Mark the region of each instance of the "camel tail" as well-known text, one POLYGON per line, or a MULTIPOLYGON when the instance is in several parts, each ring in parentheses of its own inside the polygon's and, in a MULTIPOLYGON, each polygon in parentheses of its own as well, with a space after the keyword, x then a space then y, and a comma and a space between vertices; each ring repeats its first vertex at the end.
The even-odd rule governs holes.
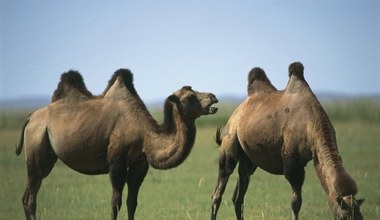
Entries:
POLYGON ((19 142, 16 146, 16 150, 15 151, 16 155, 20 155, 21 152, 23 148, 24 142, 24 137, 25 129, 30 120, 30 118, 28 117, 24 124, 22 128, 20 137, 19 142))
POLYGON ((221 146, 222 142, 221 133, 221 126, 219 126, 216 131, 216 133, 214 139, 215 143, 219 146, 221 146))

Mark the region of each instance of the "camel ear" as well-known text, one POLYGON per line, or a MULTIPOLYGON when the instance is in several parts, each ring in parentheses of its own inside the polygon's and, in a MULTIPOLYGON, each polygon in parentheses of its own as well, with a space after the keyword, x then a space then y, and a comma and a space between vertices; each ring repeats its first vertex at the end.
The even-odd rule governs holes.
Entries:
POLYGON ((176 103, 180 102, 179 101, 178 97, 174 95, 170 95, 168 98, 169 101, 176 103))
POLYGON ((366 200, 364 199, 358 199, 357 201, 359 206, 363 204, 362 203, 366 200))
POLYGON ((348 208, 345 202, 344 201, 343 197, 339 196, 338 197, 337 195, 336 200, 339 206, 343 209, 347 209, 348 208))

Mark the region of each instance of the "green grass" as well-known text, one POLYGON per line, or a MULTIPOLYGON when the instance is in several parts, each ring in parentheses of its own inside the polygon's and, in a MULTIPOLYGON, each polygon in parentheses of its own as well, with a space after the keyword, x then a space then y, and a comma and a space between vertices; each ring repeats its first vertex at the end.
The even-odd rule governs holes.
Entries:
MULTIPOLYGON (((220 112, 216 115, 199 119, 196 142, 192 152, 186 161, 177 168, 166 171, 158 171, 150 168, 140 191, 136 219, 209 219, 211 210, 210 205, 212 192, 216 183, 218 168, 218 150, 213 140, 215 129, 218 125, 224 125, 233 107, 220 107, 220 112)), ((380 154, 380 123, 377 118, 380 111, 378 103, 361 102, 350 102, 351 109, 346 107, 347 103, 324 103, 326 110, 331 117, 336 131, 339 149, 346 169, 357 182, 359 189, 358 198, 367 198, 361 209, 365 219, 380 219, 380 164, 377 159, 380 154), (364 113, 357 109, 368 109, 364 113)), ((65 166, 58 161, 51 174, 44 180, 38 196, 37 219, 110 219, 111 186, 107 175, 91 176, 82 175, 65 166)), ((0 213, 1 219, 23 219, 24 215, 21 200, 26 183, 25 159, 23 155, 17 157, 14 152, 14 147, 19 137, 19 130, 28 111, 7 112, 6 117, 1 110, 0 133, 0 213)), ((252 177, 245 201, 245 219, 291 219, 290 199, 291 189, 284 177, 269 174, 258 169, 252 177)), ((332 219, 327 202, 327 198, 316 176, 311 162, 306 168, 306 178, 303 190, 303 204, 300 214, 300 219, 332 219)), ((223 198, 222 204, 218 214, 219 219, 235 219, 231 198, 236 182, 236 170, 230 180, 223 198)), ((128 192, 125 188, 123 203, 119 219, 126 219, 125 199, 128 192)))

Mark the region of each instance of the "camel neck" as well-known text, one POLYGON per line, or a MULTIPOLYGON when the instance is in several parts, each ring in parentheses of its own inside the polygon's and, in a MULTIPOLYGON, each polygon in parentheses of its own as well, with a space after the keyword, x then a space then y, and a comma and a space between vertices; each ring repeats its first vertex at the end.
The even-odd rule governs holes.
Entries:
POLYGON ((337 196, 355 195, 357 191, 356 184, 349 174, 344 169, 342 160, 339 154, 336 142, 335 132, 330 122, 326 117, 326 116, 324 120, 320 120, 320 126, 316 133, 318 134, 315 141, 314 156, 314 164, 317 174, 324 189, 328 195, 329 199, 330 206, 332 206, 336 203, 335 200, 337 196))
POLYGON ((182 114, 176 105, 167 100, 164 109, 164 123, 145 137, 144 146, 144 152, 146 153, 149 164, 156 169, 168 169, 176 167, 184 161, 190 153, 194 144, 196 131, 195 124, 195 119, 185 120, 182 114))

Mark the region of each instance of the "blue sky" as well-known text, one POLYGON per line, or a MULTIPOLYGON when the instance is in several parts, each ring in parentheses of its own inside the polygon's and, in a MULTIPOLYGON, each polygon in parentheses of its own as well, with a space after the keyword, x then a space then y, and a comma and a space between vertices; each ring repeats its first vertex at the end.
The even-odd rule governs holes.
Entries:
POLYGON ((228 95, 246 96, 247 75, 251 68, 258 66, 263 68, 274 85, 280 89, 285 87, 288 79, 287 72, 288 65, 295 61, 301 61, 305 67, 305 77, 314 91, 335 92, 352 95, 366 95, 380 92, 380 1, 356 1, 344 0, 314 1, 310 0, 290 1, 279 0, 273 1, 256 0, 248 1, 140 1, 111 1, 85 0, 51 1, 1 0, 0 5, 1 39, 0 76, 0 99, 36 96, 50 96, 56 87, 62 73, 71 69, 81 71, 88 89, 95 94, 101 93, 114 71, 120 68, 129 68, 134 74, 135 86, 142 99, 148 102, 163 99, 184 85, 190 85, 196 90, 214 92, 217 96, 228 95))

